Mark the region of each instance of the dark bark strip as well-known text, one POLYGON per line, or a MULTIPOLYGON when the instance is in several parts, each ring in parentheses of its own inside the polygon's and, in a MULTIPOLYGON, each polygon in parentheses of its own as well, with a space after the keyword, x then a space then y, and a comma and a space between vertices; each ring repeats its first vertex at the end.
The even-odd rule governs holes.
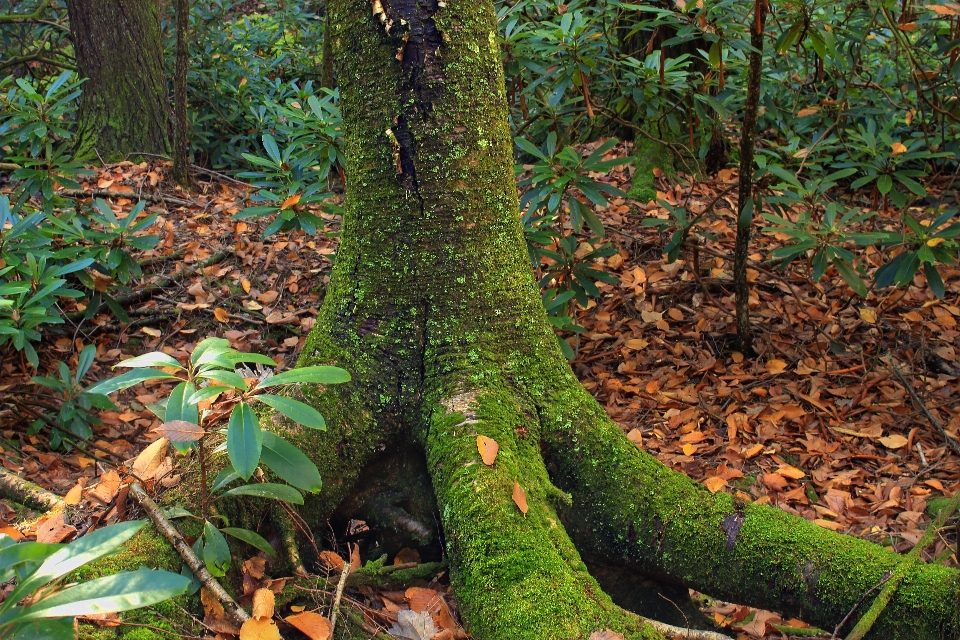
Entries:
POLYGON ((99 154, 104 161, 120 159, 127 154, 138 152, 166 154, 170 151, 169 137, 170 111, 163 66, 158 3, 154 0, 66 0, 79 73, 85 79, 78 117, 79 123, 77 156, 82 158, 99 154))

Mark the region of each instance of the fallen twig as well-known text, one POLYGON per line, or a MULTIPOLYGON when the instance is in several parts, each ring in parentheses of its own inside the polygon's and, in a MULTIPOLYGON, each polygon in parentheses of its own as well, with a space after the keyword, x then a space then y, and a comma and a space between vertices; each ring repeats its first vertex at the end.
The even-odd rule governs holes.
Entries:
POLYGON ((917 406, 921 409, 928 419, 940 433, 947 446, 956 453, 960 455, 960 446, 947 432, 943 426, 939 421, 930 411, 922 400, 918 396, 910 383, 888 354, 887 359, 895 374, 904 386, 917 406))
POLYGON ((169 542, 205 588, 223 605, 227 616, 238 627, 251 618, 223 588, 207 569, 203 561, 199 559, 161 509, 147 494, 139 483, 135 482, 130 485, 130 492, 139 503, 156 528, 169 542))
POLYGON ((674 638, 678 637, 687 640, 730 640, 730 636, 711 631, 685 628, 672 625, 649 619, 645 619, 646 623, 653 627, 658 631, 668 637, 674 638))
POLYGON ((331 624, 331 630, 330 635, 332 638, 336 623, 339 607, 348 576, 350 575, 351 565, 349 562, 345 562, 337 587, 334 600, 331 609, 331 614, 330 618, 331 624))
POLYGON ((9 498, 26 505, 41 508, 48 511, 64 507, 63 498, 31 482, 12 473, 4 468, 0 467, 0 493, 9 498))

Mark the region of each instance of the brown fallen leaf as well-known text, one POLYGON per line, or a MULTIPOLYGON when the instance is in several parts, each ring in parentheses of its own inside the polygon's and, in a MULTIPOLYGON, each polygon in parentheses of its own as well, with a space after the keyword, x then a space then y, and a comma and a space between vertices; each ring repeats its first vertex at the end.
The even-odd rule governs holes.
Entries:
POLYGON ((476 440, 479 453, 485 465, 492 466, 496 459, 499 449, 499 445, 495 440, 482 435, 478 435, 476 440))
POLYGON ((728 483, 721 477, 717 476, 711 476, 703 481, 703 483, 708 489, 712 493, 717 493, 721 488, 728 483))
POLYGON ((609 629, 594 632, 590 635, 588 640, 626 640, 624 635, 613 631, 609 629))
POLYGON ((888 436, 879 438, 879 442, 889 449, 898 449, 907 445, 909 440, 900 434, 892 434, 888 436))
POLYGON ((328 640, 332 632, 331 623, 327 618, 314 612, 305 612, 289 616, 283 619, 312 640, 328 640))
POLYGON ((393 563, 394 565, 398 565, 412 563, 419 564, 421 561, 421 556, 416 550, 409 548, 403 548, 395 557, 393 563))
POLYGON ((412 610, 419 613, 430 608, 433 603, 440 598, 440 594, 436 590, 418 587, 410 587, 405 592, 405 596, 409 603, 412 610))
POLYGON ((174 420, 163 424, 154 430, 172 442, 195 442, 205 435, 203 429, 197 425, 183 420, 174 420))
POLYGON ((77 532, 76 528, 65 523, 63 511, 58 511, 50 517, 37 526, 37 542, 51 544, 59 544, 77 532))
POLYGON ((227 310, 220 307, 214 308, 214 317, 218 322, 222 323, 226 323, 230 321, 229 313, 227 310))
POLYGON ((259 619, 272 618, 275 606, 275 597, 273 592, 268 589, 261 588, 256 591, 253 596, 252 616, 259 619))
POLYGON ((512 499, 523 514, 526 515, 529 508, 527 502, 526 493, 516 480, 515 482, 512 495, 512 499))
POLYGON ((334 571, 342 572, 345 562, 339 555, 332 551, 326 550, 320 552, 319 559, 326 567, 334 571))
POLYGON ((110 503, 118 493, 120 486, 121 479, 116 471, 111 470, 101 475, 99 484, 87 494, 104 504, 110 503))
POLYGON ((68 491, 64 498, 64 503, 69 506, 76 506, 81 501, 83 486, 79 484, 77 484, 68 491))
POLYGON ((806 474, 801 470, 789 465, 782 465, 774 472, 785 477, 797 480, 803 478, 806 474))
POLYGON ((263 619, 251 618, 243 623, 239 635, 240 640, 280 640, 281 636, 278 628, 272 619, 263 619))
POLYGON ((134 461, 131 470, 133 474, 142 480, 148 480, 153 478, 162 465, 169 441, 165 438, 161 437, 151 444, 140 453, 134 461))

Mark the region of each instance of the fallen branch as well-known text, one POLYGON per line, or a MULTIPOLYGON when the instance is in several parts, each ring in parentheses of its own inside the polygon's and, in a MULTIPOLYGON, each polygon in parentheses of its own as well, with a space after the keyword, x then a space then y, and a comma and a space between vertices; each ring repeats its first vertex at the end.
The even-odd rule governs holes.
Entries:
POLYGON ((888 354, 887 359, 895 374, 904 386, 917 406, 921 409, 928 419, 940 433, 947 446, 956 453, 960 455, 960 445, 948 434, 946 430, 936 417, 932 414, 924 402, 918 396, 910 383, 888 354))
POLYGON ((161 202, 178 206, 202 207, 199 203, 177 197, 153 194, 141 193, 131 193, 118 191, 99 189, 62 189, 57 195, 73 197, 134 198, 157 203, 161 202))
POLYGON ((207 569, 203 561, 199 559, 177 530, 165 515, 162 510, 147 494, 139 483, 135 482, 130 485, 130 492, 139 503, 156 528, 169 542, 205 588, 222 604, 230 621, 238 627, 251 618, 223 588, 207 569))
POLYGON ((845 640, 861 640, 867 635, 894 595, 904 578, 920 560, 920 553, 933 542, 934 536, 960 505, 960 491, 957 491, 949 503, 941 509, 934 521, 928 526, 920 540, 894 570, 890 578, 869 609, 859 621, 845 640))
POLYGON ((684 640, 730 640, 729 636, 712 631, 684 628, 645 618, 645 622, 667 637, 672 638, 681 638, 684 640))
POLYGON ((0 494, 22 504, 39 508, 49 511, 62 508, 66 505, 61 497, 31 482, 12 473, 4 468, 0 467, 0 494))
POLYGON ((337 587, 334 600, 331 609, 330 622, 331 620, 331 628, 330 635, 332 638, 335 627, 339 608, 344 589, 346 585, 347 578, 350 573, 351 565, 349 562, 345 562, 337 587))

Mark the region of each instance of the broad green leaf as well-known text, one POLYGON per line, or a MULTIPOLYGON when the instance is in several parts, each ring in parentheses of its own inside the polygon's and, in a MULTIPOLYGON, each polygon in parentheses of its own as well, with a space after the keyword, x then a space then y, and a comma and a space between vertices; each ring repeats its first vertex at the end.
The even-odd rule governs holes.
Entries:
POLYGON ((230 565, 231 559, 229 545, 221 532, 210 522, 206 521, 204 525, 204 536, 203 559, 206 566, 210 573, 216 577, 223 577, 230 565))
POLYGON ((930 286, 931 290, 937 298, 943 300, 945 293, 945 285, 934 264, 924 263, 924 270, 927 280, 928 286, 930 286))
POLYGON ((230 495, 231 496, 246 495, 274 499, 297 504, 303 504, 303 498, 299 491, 288 485, 269 483, 259 483, 240 486, 225 492, 224 496, 230 495))
POLYGON ((227 451, 233 467, 243 480, 248 480, 255 470, 260 461, 262 445, 262 432, 256 416, 250 407, 244 403, 240 403, 232 410, 227 429, 227 451))
POLYGON ((114 368, 119 367, 129 368, 144 367, 173 367, 179 369, 185 369, 174 357, 162 352, 152 352, 122 361, 114 366, 114 368))
POLYGON ((248 529, 227 527, 221 529, 221 532, 236 538, 270 555, 276 555, 275 551, 268 541, 258 534, 248 529))
POLYGON ((74 638, 73 618, 65 617, 63 618, 43 618, 25 621, 15 626, 10 640, 47 640, 63 638, 74 638))
POLYGON ((0 553, 0 581, 5 582, 16 576, 18 568, 27 563, 39 563, 64 546, 59 544, 48 544, 33 542, 26 542, 7 546, 0 553))
POLYGON ((4 611, 44 584, 62 576, 87 563, 113 552, 136 534, 147 523, 143 521, 131 521, 112 525, 99 529, 78 539, 49 556, 37 570, 19 584, 8 596, 0 610, 4 611))
POLYGON ((239 474, 234 470, 232 466, 228 466, 219 473, 218 474, 210 491, 216 492, 235 480, 240 478, 239 474))
POLYGON ((340 368, 331 366, 308 366, 294 369, 277 374, 260 383, 257 388, 264 388, 286 384, 305 383, 328 384, 336 384, 348 382, 351 378, 348 372, 340 368))
POLYGON ((172 379, 177 377, 175 375, 153 369, 143 368, 135 369, 110 379, 103 380, 87 388, 85 392, 107 395, 116 391, 128 388, 147 380, 156 379, 172 379))
POLYGON ((229 340, 221 338, 210 337, 203 340, 195 347, 191 355, 191 365, 198 366, 211 360, 217 356, 231 351, 229 340))
MULTIPOLYGON (((199 425, 199 413, 197 405, 190 401, 196 390, 194 384, 190 382, 180 382, 173 390, 168 398, 164 414, 164 422, 183 421, 199 425)), ((180 453, 185 454, 193 446, 193 442, 172 442, 173 447, 180 453)))
POLYGON ((892 187, 892 176, 884 174, 879 177, 877 181, 877 189, 881 195, 885 195, 889 193, 892 187))
POLYGON ((214 380, 230 387, 246 391, 248 387, 243 377, 233 371, 229 371, 214 369, 197 375, 197 378, 214 380))
POLYGON ((294 486, 309 492, 319 492, 322 486, 322 481, 317 467, 305 454, 292 444, 270 432, 266 430, 263 434, 263 447, 261 455, 261 461, 282 479, 294 486))
POLYGON ((184 593, 191 581, 180 574, 164 571, 142 569, 136 571, 119 573, 79 584, 56 593, 20 611, 12 620, 24 620, 105 613, 125 611, 151 605, 184 593))
POLYGON ((189 510, 183 508, 175 507, 173 508, 163 510, 165 516, 169 519, 175 519, 183 517, 194 516, 189 510))
POLYGON ((323 416, 314 408, 300 401, 285 397, 269 394, 262 394, 254 397, 271 407, 292 420, 307 427, 315 429, 326 430, 326 425, 323 416))
POLYGON ((866 285, 851 265, 839 258, 833 258, 832 261, 844 280, 860 297, 867 297, 867 290, 866 285))
POLYGON ((230 353, 224 354, 227 359, 234 363, 257 363, 275 367, 278 363, 268 356, 258 353, 234 352, 230 353))

